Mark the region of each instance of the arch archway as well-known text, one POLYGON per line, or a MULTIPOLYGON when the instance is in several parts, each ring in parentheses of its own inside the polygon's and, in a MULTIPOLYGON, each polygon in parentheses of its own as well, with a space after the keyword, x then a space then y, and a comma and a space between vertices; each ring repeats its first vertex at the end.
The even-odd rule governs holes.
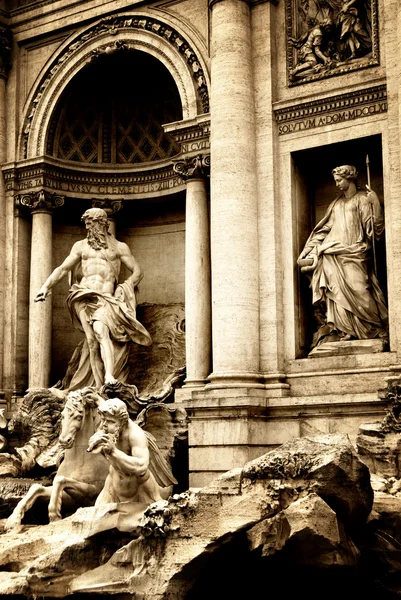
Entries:
POLYGON ((197 45, 179 32, 177 26, 160 20, 149 14, 141 15, 122 15, 106 18, 81 30, 69 38, 43 69, 28 99, 24 112, 24 124, 20 139, 20 158, 29 158, 46 155, 46 141, 51 119, 60 97, 69 84, 85 65, 97 59, 103 54, 111 54, 120 50, 139 50, 152 56, 161 62, 170 73, 177 87, 181 101, 183 119, 190 119, 209 111, 209 79, 206 66, 197 45))
POLYGON ((141 51, 119 50, 110 54, 104 54, 81 70, 68 85, 60 98, 52 116, 46 141, 46 154, 58 159, 91 164, 95 163, 136 165, 170 158, 179 152, 179 147, 172 136, 164 132, 162 124, 182 120, 182 105, 177 87, 169 72, 162 63, 150 55, 141 51))

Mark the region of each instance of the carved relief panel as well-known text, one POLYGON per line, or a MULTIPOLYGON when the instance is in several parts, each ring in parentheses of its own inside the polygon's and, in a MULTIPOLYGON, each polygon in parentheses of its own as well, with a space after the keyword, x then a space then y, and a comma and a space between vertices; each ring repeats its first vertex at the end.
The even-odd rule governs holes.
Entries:
POLYGON ((377 0, 286 0, 287 44, 287 68, 289 85, 294 85, 341 74, 379 64, 379 58, 377 0))

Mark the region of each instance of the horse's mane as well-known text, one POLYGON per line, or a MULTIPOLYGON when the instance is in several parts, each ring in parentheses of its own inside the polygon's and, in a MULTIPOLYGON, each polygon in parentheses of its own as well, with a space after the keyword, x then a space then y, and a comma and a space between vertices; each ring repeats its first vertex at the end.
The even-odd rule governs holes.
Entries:
POLYGON ((75 410, 82 414, 85 412, 86 408, 92 409, 97 407, 96 401, 89 397, 83 394, 79 391, 71 391, 68 395, 66 401, 65 408, 75 410))

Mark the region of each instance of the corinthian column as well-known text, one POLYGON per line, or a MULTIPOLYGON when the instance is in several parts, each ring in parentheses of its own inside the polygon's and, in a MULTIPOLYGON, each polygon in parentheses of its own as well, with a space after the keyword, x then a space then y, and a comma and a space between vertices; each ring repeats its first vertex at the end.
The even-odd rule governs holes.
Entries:
POLYGON ((186 341, 186 366, 187 376, 185 382, 185 387, 193 387, 204 386, 211 370, 211 313, 210 290, 210 248, 208 202, 206 179, 210 164, 210 156, 198 157, 175 162, 174 169, 186 182, 186 220, 185 243, 185 299, 186 341))
POLYGON ((255 125, 251 41, 250 10, 246 0, 212 0, 211 81, 211 228, 213 371, 209 379, 214 387, 259 386, 259 299, 257 202, 255 142, 255 125))
MULTIPOLYGON (((6 87, 7 75, 10 67, 11 47, 11 32, 5 28, 0 26, 0 167, 6 162, 7 158, 6 125, 6 87)), ((4 181, 2 175, 0 175, 0 264, 5 265, 5 254, 6 248, 5 244, 6 232, 6 201, 4 181)), ((4 311, 5 277, 0 277, 0 346, 3 347, 4 331, 4 311)), ((3 390, 3 354, 0 352, 0 389, 3 390)))
POLYGON ((50 299, 44 302, 35 303, 34 299, 42 286, 52 271, 52 214, 54 210, 64 204, 64 198, 53 193, 51 194, 43 190, 19 196, 19 203, 30 210, 32 215, 31 259, 30 276, 29 329, 29 389, 36 388, 48 387, 50 382, 51 360, 52 305, 50 299))

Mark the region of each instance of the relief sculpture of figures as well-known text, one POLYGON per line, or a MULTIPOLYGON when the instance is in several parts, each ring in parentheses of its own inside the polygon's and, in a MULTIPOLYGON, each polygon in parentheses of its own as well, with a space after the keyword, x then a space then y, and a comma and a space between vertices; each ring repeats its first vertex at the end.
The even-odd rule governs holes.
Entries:
POLYGON ((136 301, 135 290, 142 277, 141 269, 132 254, 127 244, 117 241, 109 231, 107 213, 101 208, 93 208, 86 211, 82 217, 88 233, 86 239, 76 242, 69 255, 60 266, 56 268, 43 285, 36 297, 34 302, 45 301, 52 287, 59 283, 69 272, 71 286, 67 303, 74 325, 85 333, 86 340, 82 349, 78 367, 69 385, 70 391, 92 385, 99 389, 103 385, 125 380, 124 371, 128 358, 128 343, 132 341, 145 346, 150 345, 152 340, 148 332, 136 318, 136 301), (123 284, 117 283, 122 263, 133 273, 123 284))
POLYGON ((287 0, 289 67, 289 77, 290 83, 300 83, 348 71, 378 63, 378 53, 377 44, 373 42, 377 37, 377 19, 372 17, 376 14, 376 0, 287 0))
POLYGON ((336 199, 330 204, 324 217, 312 231, 298 259, 301 270, 311 276, 312 300, 320 327, 314 336, 312 346, 318 346, 328 341, 365 340, 375 338, 386 339, 388 318, 386 303, 375 272, 375 244, 384 231, 384 219, 381 205, 376 193, 367 184, 366 191, 359 188, 357 182, 357 172, 354 166, 345 165, 334 168, 332 172, 336 185, 340 192, 336 199))

